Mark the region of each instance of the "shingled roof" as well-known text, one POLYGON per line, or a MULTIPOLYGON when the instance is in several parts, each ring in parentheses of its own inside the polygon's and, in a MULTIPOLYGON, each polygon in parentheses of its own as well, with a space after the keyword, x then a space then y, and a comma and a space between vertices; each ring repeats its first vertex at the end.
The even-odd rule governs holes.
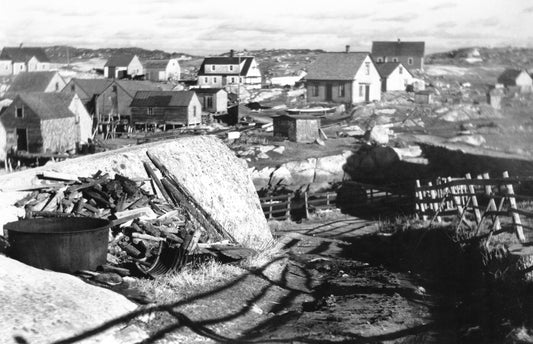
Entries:
POLYGON ((50 61, 43 48, 37 47, 4 47, 0 55, 0 60, 11 60, 15 62, 26 62, 30 60, 34 55, 39 62, 50 62, 50 61))
POLYGON ((170 60, 168 59, 164 59, 166 60, 147 60, 143 62, 143 67, 147 69, 166 69, 170 60))
POLYGON ((374 41, 372 44, 372 55, 376 57, 383 56, 402 56, 419 57, 423 57, 425 52, 425 42, 421 41, 399 41, 374 41))
POLYGON ((92 98, 95 94, 100 94, 114 81, 107 79, 79 79, 75 78, 70 80, 73 82, 87 94, 88 98, 92 98))
MULTIPOLYGON (((379 73, 382 78, 386 78, 400 65, 404 66, 399 62, 388 62, 384 63, 380 63, 376 64, 376 67, 379 73)), ((410 73, 407 68, 404 67, 403 70, 405 72, 410 73)))
POLYGON ((24 104, 33 110, 37 116, 45 120, 50 119, 74 117, 74 114, 68 109, 75 94, 57 93, 32 92, 34 93, 21 93, 14 99, 20 98, 24 104))
POLYGON ((117 80, 113 82, 117 84, 122 88, 130 95, 133 97, 138 91, 161 91, 164 84, 158 84, 150 81, 130 80, 117 80))
POLYGON ((104 66, 105 67, 127 67, 136 55, 125 54, 121 54, 119 55, 114 55, 109 58, 104 66))
POLYGON ((238 69, 231 73, 205 73, 205 65, 239 65, 239 61, 242 65, 240 72, 240 76, 244 76, 247 74, 254 59, 254 57, 246 56, 247 57, 206 57, 202 63, 199 70, 198 75, 209 75, 213 74, 222 75, 239 75, 238 69))
POLYGON ((516 85, 516 80, 521 73, 523 72, 529 75, 526 70, 514 69, 506 69, 497 79, 498 83, 505 84, 503 85, 509 86, 516 85))
POLYGON ((22 92, 44 92, 50 83, 57 73, 58 72, 52 71, 41 71, 37 72, 22 72, 18 74, 14 79, 9 89, 8 88, 8 93, 11 94, 22 92))
POLYGON ((193 88, 195 89, 191 89, 197 94, 215 94, 222 90, 222 91, 226 91, 222 88, 193 88))
POLYGON ((318 55, 316 61, 308 67, 308 73, 305 78, 308 80, 354 80, 357 72, 366 58, 370 54, 367 52, 351 52, 347 53, 343 52, 337 53, 326 53, 318 55))
POLYGON ((130 107, 186 107, 190 104, 191 100, 196 94, 192 91, 140 91, 135 94, 135 96, 130 105, 130 107))

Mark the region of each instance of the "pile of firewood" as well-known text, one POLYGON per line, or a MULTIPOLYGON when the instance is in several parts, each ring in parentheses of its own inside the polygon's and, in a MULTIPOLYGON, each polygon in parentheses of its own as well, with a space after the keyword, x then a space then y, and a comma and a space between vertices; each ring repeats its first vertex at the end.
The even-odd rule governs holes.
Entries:
POLYGON ((61 173, 49 172, 39 175, 43 185, 31 189, 29 194, 17 202, 16 206, 25 208, 25 218, 44 217, 86 216, 107 219, 111 224, 107 264, 103 267, 104 271, 117 273, 122 276, 141 274, 155 276, 179 270, 195 256, 211 255, 228 260, 237 260, 253 254, 252 250, 237 247, 231 235, 198 204, 184 185, 180 184, 157 158, 149 155, 152 162, 160 171, 163 178, 159 178, 148 162, 144 164, 148 178, 141 180, 133 180, 117 174, 112 178, 107 174, 98 172, 89 178, 77 177, 61 173))

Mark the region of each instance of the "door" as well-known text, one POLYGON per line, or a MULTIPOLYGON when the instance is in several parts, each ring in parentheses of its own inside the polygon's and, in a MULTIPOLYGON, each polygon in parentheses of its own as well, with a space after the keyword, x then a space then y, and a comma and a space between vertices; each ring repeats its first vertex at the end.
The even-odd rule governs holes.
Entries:
POLYGON ((17 144, 17 150, 20 151, 28 151, 27 131, 27 129, 23 128, 24 129, 17 128, 16 130, 17 144))
POLYGON ((365 102, 369 102, 370 100, 370 85, 365 85, 365 102))
POLYGON ((326 84, 326 95, 325 100, 329 101, 332 100, 332 85, 330 84, 326 84))

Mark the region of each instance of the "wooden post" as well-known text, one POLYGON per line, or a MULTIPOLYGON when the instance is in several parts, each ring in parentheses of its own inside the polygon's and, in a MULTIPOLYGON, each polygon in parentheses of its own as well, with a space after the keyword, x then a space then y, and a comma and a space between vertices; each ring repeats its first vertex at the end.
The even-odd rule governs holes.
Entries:
POLYGON ((426 205, 423 200, 424 194, 423 196, 423 192, 418 190, 421 186, 420 180, 416 180, 415 189, 415 196, 418 200, 417 204, 416 202, 417 210, 422 214, 422 218, 425 222, 428 218, 428 217, 425 213, 426 209, 426 205))
POLYGON ((308 218, 309 218, 308 200, 308 194, 306 190, 304 193, 304 201, 305 213, 305 217, 308 218))
MULTIPOLYGON (((516 200, 514 196, 514 188, 512 184, 507 184, 506 187, 509 200, 511 208, 511 214, 516 235, 520 241, 520 242, 525 243, 526 239, 523 232, 523 228, 521 222, 520 215, 513 210, 518 210, 516 200)), ((509 174, 506 170, 503 174, 503 178, 509 178, 509 174)))
MULTIPOLYGON (((468 184, 468 191, 471 195, 470 197, 472 206, 475 218, 476 224, 479 224, 481 221, 481 216, 477 199, 477 197, 475 194, 475 189, 473 185, 472 184, 468 184)), ((468 172, 465 176, 467 180, 471 180, 471 176, 468 172)))
MULTIPOLYGON (((434 216, 433 216, 437 221, 439 224, 442 220, 440 214, 439 216, 440 211, 440 207, 438 202, 432 202, 430 203, 430 207, 434 212, 434 216)), ((435 189, 431 189, 430 191, 430 195, 433 200, 436 200, 437 195, 437 191, 435 189)), ((432 186, 434 185, 430 182, 428 182, 428 186, 432 186)))
MULTIPOLYGON (((464 210, 463 207, 461 200, 461 196, 458 196, 458 193, 460 193, 460 189, 459 187, 451 186, 450 189, 451 192, 454 205, 456 207, 457 211, 459 217, 462 218, 464 210)), ((450 183, 452 182, 452 178, 448 176, 448 182, 450 183)))
POLYGON ((271 219, 272 218, 273 204, 272 206, 273 201, 272 199, 272 195, 270 195, 269 204, 269 212, 268 219, 271 219))
POLYGON ((291 217, 291 213, 290 215, 291 209, 291 204, 292 196, 289 194, 287 198, 287 208, 286 215, 287 219, 290 219, 291 217))
POLYGON ((326 204, 329 208, 330 202, 330 195, 328 191, 326 194, 326 204))

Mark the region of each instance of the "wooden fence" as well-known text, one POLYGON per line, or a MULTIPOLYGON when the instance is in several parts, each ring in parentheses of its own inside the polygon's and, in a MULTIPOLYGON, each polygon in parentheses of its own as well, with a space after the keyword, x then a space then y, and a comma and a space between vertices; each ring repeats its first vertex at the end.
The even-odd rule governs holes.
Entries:
POLYGON ((488 173, 477 176, 475 180, 468 174, 463 178, 438 178, 433 185, 432 181, 423 186, 417 179, 415 191, 417 213, 422 219, 440 222, 443 216, 454 216, 459 219, 458 226, 466 224, 471 228, 475 223, 475 234, 479 235, 485 222, 489 221, 489 238, 495 233, 505 230, 512 230, 522 244, 527 241, 524 229, 533 230, 533 211, 528 210, 529 204, 533 200, 533 196, 523 195, 515 193, 515 188, 520 188, 533 190, 533 177, 509 177, 508 173, 504 172, 501 178, 490 178, 488 173), (467 223, 468 219, 472 223, 467 223))

